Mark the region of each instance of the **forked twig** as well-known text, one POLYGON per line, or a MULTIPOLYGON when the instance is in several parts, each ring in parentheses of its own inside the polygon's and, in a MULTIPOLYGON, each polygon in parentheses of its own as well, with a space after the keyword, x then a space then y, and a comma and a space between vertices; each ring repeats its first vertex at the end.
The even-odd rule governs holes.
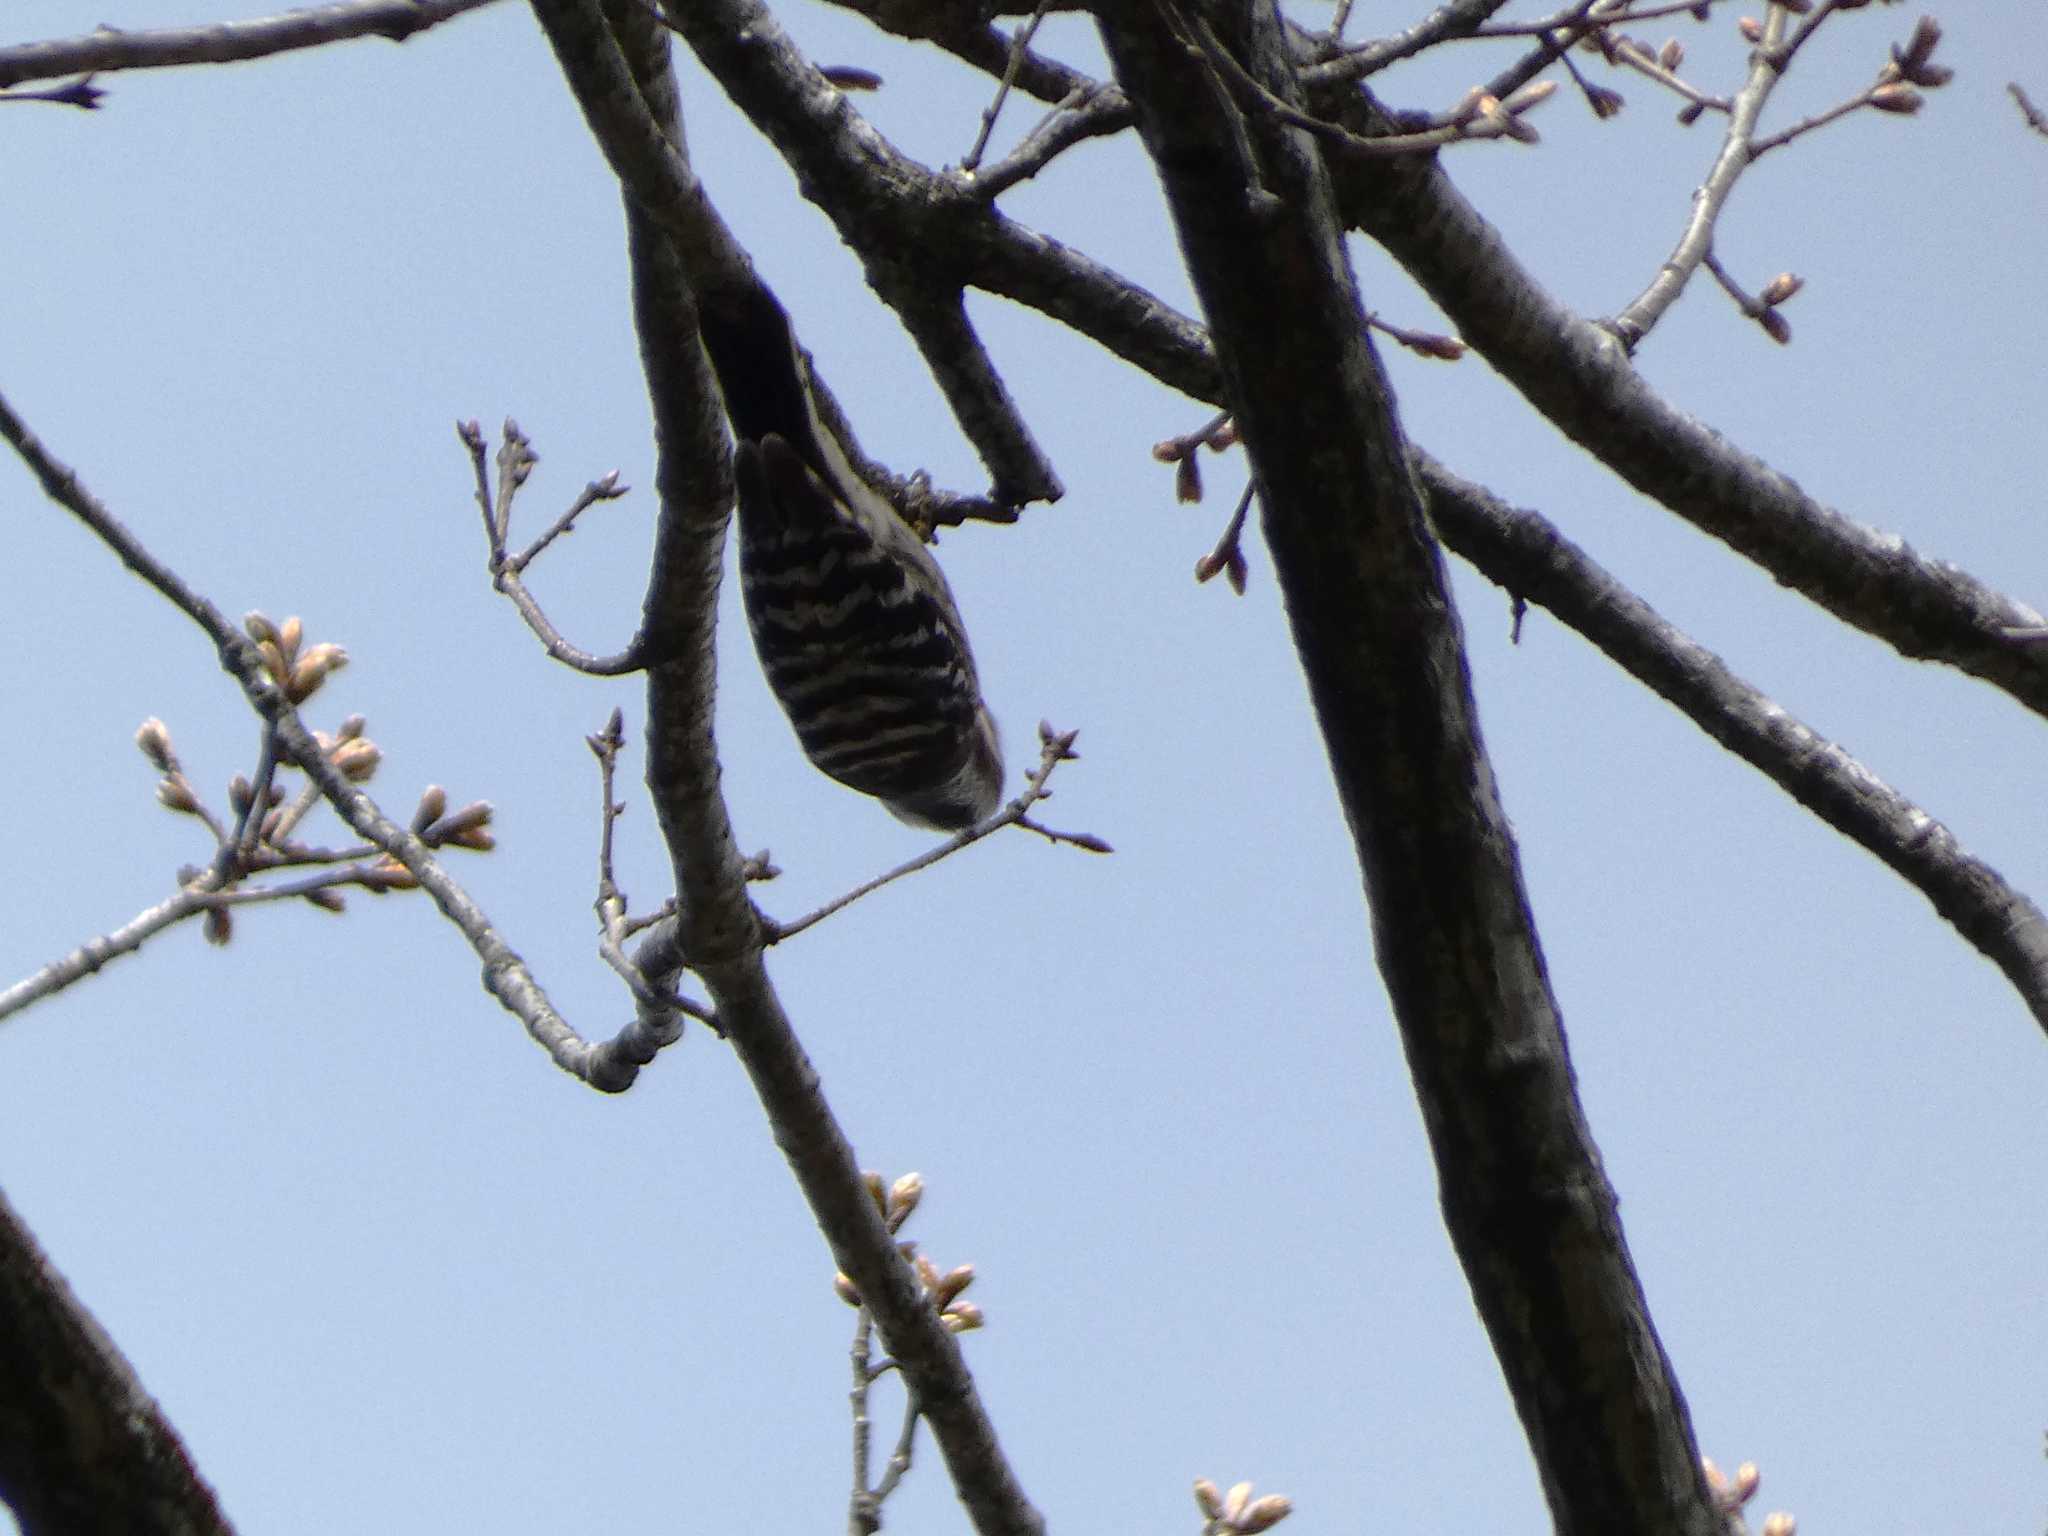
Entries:
POLYGON ((1049 828, 1029 818, 1030 809, 1051 796, 1046 784, 1059 763, 1078 759, 1072 748, 1078 731, 1056 732, 1048 723, 1040 722, 1041 759, 1022 792, 987 819, 956 834, 926 852, 850 890, 797 919, 784 923, 762 916, 764 943, 772 945, 802 932, 888 884, 929 867, 1012 824, 1051 840, 1099 854, 1113 851, 1108 843, 1092 834, 1064 832, 1049 828))

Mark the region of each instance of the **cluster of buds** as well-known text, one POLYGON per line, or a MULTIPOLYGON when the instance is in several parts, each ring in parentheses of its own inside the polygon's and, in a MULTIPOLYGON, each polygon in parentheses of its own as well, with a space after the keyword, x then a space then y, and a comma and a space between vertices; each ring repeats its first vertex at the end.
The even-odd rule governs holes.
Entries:
POLYGON ((1195 1500, 1205 1519, 1203 1536, 1249 1536, 1269 1529, 1292 1513, 1292 1501, 1283 1495, 1271 1494, 1252 1499, 1252 1485, 1249 1481, 1237 1483, 1226 1493, 1220 1493, 1214 1481, 1202 1477, 1194 1483, 1195 1500))
MULTIPOLYGON (((1891 45, 1889 61, 1881 68, 1874 84, 1852 103, 1897 115, 1910 115, 1919 111, 1925 101, 1920 92, 1945 86, 1953 77, 1953 69, 1933 62, 1933 55, 1942 35, 1939 24, 1930 17, 1921 16, 1905 46, 1891 45)), ((1767 28, 1757 18, 1744 16, 1737 23, 1742 36, 1753 45, 1762 45, 1767 28)), ((1812 0, 1776 0, 1788 13, 1805 14, 1812 9, 1812 0)), ((1860 9, 1871 0, 1835 0, 1830 12, 1860 9)))
POLYGON ((1221 453, 1234 446, 1239 440, 1234 419, 1226 414, 1204 428, 1182 436, 1163 440, 1153 445, 1151 454, 1155 461, 1176 465, 1175 488, 1176 500, 1184 504, 1199 503, 1203 497, 1203 486, 1197 459, 1198 450, 1206 446, 1213 452, 1221 453))
POLYGON ((490 852, 495 846, 495 837, 489 829, 494 810, 488 801, 474 801, 452 812, 448 808, 448 793, 441 785, 430 785, 422 794, 410 823, 410 829, 430 848, 452 846, 479 852, 490 852))
POLYGON ((134 740, 137 747, 161 776, 155 792, 159 803, 176 814, 203 815, 199 800, 177 757, 166 724, 156 717, 150 717, 139 727, 134 740))
MULTIPOLYGON (((1707 1483, 1723 1514, 1739 1523, 1744 1506, 1756 1495, 1760 1485, 1760 1470, 1755 1462, 1744 1462, 1736 1470, 1732 1478, 1722 1472, 1711 1458, 1702 1458, 1702 1467, 1707 1483)), ((1791 1514, 1780 1511, 1767 1514, 1761 1527, 1761 1536, 1796 1536, 1796 1521, 1791 1514)))
MULTIPOLYGON (((236 892, 233 900, 301 899, 332 913, 346 910, 340 885, 352 885, 375 894, 418 886, 415 876, 391 856, 310 848, 292 836, 303 819, 319 804, 319 790, 311 785, 289 800, 275 774, 293 764, 265 756, 257 780, 238 772, 227 785, 227 818, 208 808, 181 764, 164 721, 151 717, 136 730, 135 744, 159 775, 155 796, 168 810, 203 821, 219 848, 210 869, 189 868, 180 872, 181 885, 204 880, 209 891, 231 892, 249 877, 291 868, 325 868, 332 873, 300 882, 236 892)), ((250 613, 243 623, 270 681, 296 705, 309 697, 348 660, 342 646, 326 643, 305 645, 302 622, 295 616, 277 624, 260 613, 250 613)), ((494 848, 491 805, 478 800, 451 812, 446 791, 437 785, 424 791, 412 821, 412 830, 428 847, 454 847, 481 852, 494 848)), ((359 714, 347 716, 333 733, 314 732, 314 740, 332 768, 350 784, 368 783, 382 766, 382 751, 366 734, 366 720, 359 714)), ((232 936, 231 907, 226 896, 204 910, 204 931, 210 943, 226 944, 232 936)))
POLYGON ((1873 92, 1872 104, 1881 110, 1910 113, 1917 110, 1921 100, 1916 89, 1937 89, 1953 79, 1953 69, 1933 62, 1932 58, 1941 36, 1940 27, 1932 18, 1924 15, 1919 18, 1905 47, 1892 46, 1890 60, 1880 71, 1878 84, 1873 92), (1889 93, 1890 105, 1878 100, 1889 93))
MULTIPOLYGON (((976 1276, 972 1265, 965 1264, 943 1271, 911 1241, 899 1243, 899 1250, 912 1265, 924 1294, 949 1332, 962 1333, 983 1327, 984 1315, 978 1305, 961 1297, 976 1276)), ((868 1193, 889 1232, 897 1234, 920 1203, 924 1192, 922 1176, 914 1172, 903 1175, 892 1184, 885 1184, 880 1174, 869 1170, 862 1176, 868 1193)), ((853 1281, 842 1272, 834 1274, 834 1292, 850 1306, 859 1307, 864 1304, 853 1281)))
POLYGON ((1772 339, 1782 345, 1788 344, 1791 338, 1790 325, 1779 312, 1779 307, 1804 287, 1804 280, 1795 274, 1788 272, 1781 272, 1767 283, 1757 298, 1757 311, 1755 317, 1772 339))
POLYGON ((260 612, 246 614, 243 627, 259 651, 266 674, 295 706, 308 700, 331 674, 346 665, 348 657, 340 645, 324 642, 302 648, 303 625, 295 615, 277 625, 260 612))
POLYGON ((1465 138, 1506 137, 1525 144, 1539 142, 1538 130, 1524 120, 1524 115, 1548 99, 1556 91, 1556 81, 1536 80, 1526 84, 1505 98, 1498 98, 1481 87, 1475 86, 1445 115, 1444 124, 1459 130, 1459 136, 1465 138))

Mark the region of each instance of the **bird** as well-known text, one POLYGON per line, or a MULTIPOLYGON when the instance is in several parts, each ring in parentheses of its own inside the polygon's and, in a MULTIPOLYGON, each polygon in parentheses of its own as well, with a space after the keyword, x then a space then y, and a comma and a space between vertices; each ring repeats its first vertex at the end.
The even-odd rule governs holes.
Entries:
POLYGON ((933 830, 961 831, 990 816, 1001 802, 1004 778, 999 730, 983 698, 967 632, 946 578, 922 539, 858 473, 816 409, 807 356, 797 347, 787 313, 765 286, 756 284, 705 297, 699 304, 699 332, 722 393, 734 439, 742 602, 766 679, 812 764, 836 781, 879 800, 899 821, 933 830))

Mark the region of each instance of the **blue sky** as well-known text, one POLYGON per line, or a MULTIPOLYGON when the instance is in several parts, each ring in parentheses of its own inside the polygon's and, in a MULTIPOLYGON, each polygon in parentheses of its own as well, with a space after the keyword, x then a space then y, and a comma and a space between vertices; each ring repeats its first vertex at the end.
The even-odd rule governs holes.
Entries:
MULTIPOLYGON (((1296 1498, 1295 1530, 1542 1529, 1546 1517, 1512 1411, 1449 1249, 1339 813, 1262 552, 1245 599, 1191 580, 1241 485, 1241 459, 1208 459, 1209 500, 1182 508, 1148 446, 1207 417, 1035 316, 983 299, 974 317, 1069 487, 1013 528, 949 532, 940 547, 1020 768, 1041 715, 1082 734, 1045 819, 1108 838, 1110 860, 1007 833, 794 939, 770 968, 865 1164, 931 1185, 914 1227, 943 1265, 971 1259, 990 1326, 967 1350, 1023 1482, 1058 1530, 1194 1530, 1191 1479, 1248 1477, 1296 1498)), ((176 1420, 241 1528, 304 1533, 818 1528, 844 1518, 848 1310, 740 1071, 698 1031, 616 1100, 560 1076, 479 989, 474 958, 422 900, 244 913, 225 952, 185 929, 0 1029, 0 1183, 176 1420)), ((397 48, 375 41, 236 67, 110 77, 106 111, 8 110, 10 291, 0 389, 113 509, 227 612, 294 613, 353 656, 311 711, 320 726, 360 710, 387 758, 373 791, 397 813, 430 781, 497 805, 500 850, 456 867, 586 1035, 608 1035, 630 1009, 593 947, 596 782, 582 738, 620 705, 637 743, 640 689, 552 667, 490 588, 455 419, 517 417, 543 456, 524 505, 529 533, 604 470, 649 485, 651 442, 625 300, 619 202, 525 10, 503 5, 397 48)), ((1810 1530, 2038 1530, 2048 1500, 2042 1032, 2003 980, 1908 889, 1539 612, 1510 647, 1506 599, 1454 561, 1485 734, 1517 836, 1583 1089, 1656 1319, 1710 1455, 1764 1464, 1763 1498, 1810 1530)), ((2003 93, 2015 75, 2048 100, 2048 14, 2005 0, 1945 15, 1954 80, 1913 120, 1862 115, 1761 162, 1735 193, 1718 249, 1752 287, 1788 267, 1808 278, 1781 349, 1702 281, 1648 341, 1639 365, 1668 394, 1835 505, 2038 605, 2048 598, 2041 467, 2048 154, 2003 93)), ((1986 687, 1857 638, 1621 485, 1530 413, 1476 358, 1454 365, 1387 354, 1410 433, 1457 470, 1547 514, 1737 670, 1923 805, 2023 889, 2048 900, 2038 722, 1986 687)), ((157 714, 203 785, 251 765, 255 728, 204 641, 37 492, 11 459, 0 465, 11 885, 0 984, 163 899, 200 829, 157 808, 131 733, 157 714)), ((1600 125, 1563 92, 1537 116, 1544 143, 1456 150, 1452 174, 1559 296, 1592 314, 1625 304, 1671 248, 1716 142, 1643 81, 1617 80, 1630 106, 1600 125)), ((696 163, 878 457, 965 490, 984 483, 909 345, 771 151, 690 71, 685 106, 696 163)), ((763 687, 728 590, 719 725, 739 838, 785 868, 761 903, 789 917, 921 849, 925 838, 809 770, 763 687)), ((1129 141, 1086 146, 1004 205, 1188 306, 1154 181, 1129 141)), ((936 165, 966 152, 985 84, 820 6, 786 18, 820 60, 871 66, 889 83, 861 106, 904 149, 936 165)), ((612 650, 636 622, 653 504, 646 491, 590 515, 532 577, 571 639, 612 650)), ((1874 6, 1831 23, 1772 108, 1790 122, 1866 81, 1915 12, 1874 6)), ((1390 100, 1442 107, 1510 54, 1467 43, 1390 78, 1390 100)), ((928 1441, 890 1529, 963 1527, 928 1441)), ((651 814, 638 802, 622 825, 622 882, 643 907, 665 894, 651 814)), ((1388 261, 1357 248, 1367 301, 1401 324, 1441 323, 1388 261)), ((1740 69, 1732 16, 1673 28, 1718 89, 1740 69)), ((77 7, 36 1, 10 11, 12 40, 75 32, 77 7)), ((100 5, 92 20, 134 28, 199 18, 158 5, 100 5)), ((1062 19, 1046 35, 1085 62, 1086 29, 1062 19)))

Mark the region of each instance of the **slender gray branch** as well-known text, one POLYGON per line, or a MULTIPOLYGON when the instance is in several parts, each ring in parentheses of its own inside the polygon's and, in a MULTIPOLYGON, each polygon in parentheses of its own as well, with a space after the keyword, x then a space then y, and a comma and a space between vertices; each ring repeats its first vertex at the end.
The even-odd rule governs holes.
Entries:
POLYGON ((583 1039, 561 1018, 530 971, 464 889, 446 871, 420 838, 383 815, 375 803, 338 770, 280 689, 268 679, 258 649, 209 602, 160 561, 84 487, 74 472, 51 456, 4 398, 0 398, 0 431, 42 485, 45 495, 78 518, 134 572, 203 630, 256 713, 276 735, 283 753, 302 769, 356 833, 404 866, 463 934, 483 963, 483 984, 563 1069, 605 1092, 624 1091, 662 1042, 649 1041, 632 1024, 614 1040, 597 1046, 583 1039))
MULTIPOLYGON (((2048 652, 2018 636, 2047 622, 2040 613, 1949 564, 1927 558, 1901 540, 1828 509, 1782 474, 1671 404, 1637 372, 1616 337, 1557 302, 1519 262, 1500 235, 1433 163, 1343 159, 1332 165, 1348 220, 1385 246, 1448 315, 1462 339, 1480 353, 1551 422, 1638 490, 1720 540, 1823 608, 1911 658, 1937 660, 1991 683, 2037 713, 2048 715, 2048 652)), ((1348 108, 1368 117, 1375 111, 1360 93, 1348 108)))
POLYGON ((267 17, 158 30, 128 31, 104 27, 83 36, 0 47, 0 89, 25 81, 79 74, 238 62, 370 36, 401 42, 419 32, 489 4, 494 0, 344 0, 338 3, 290 11, 267 17))
POLYGON ((200 891, 186 888, 165 901, 143 911, 121 927, 88 940, 68 954, 0 992, 0 1020, 95 973, 113 960, 135 952, 158 933, 204 910, 200 891))
POLYGON ((1711 250, 1720 213, 1739 178, 1754 158, 1753 142, 1757 122, 1789 59, 1778 52, 1788 13, 1776 4, 1767 6, 1763 42, 1753 51, 1748 80, 1736 96, 1716 161, 1694 196, 1690 216, 1675 248, 1646 289, 1612 318, 1609 325, 1631 351, 1676 301, 1711 250))

